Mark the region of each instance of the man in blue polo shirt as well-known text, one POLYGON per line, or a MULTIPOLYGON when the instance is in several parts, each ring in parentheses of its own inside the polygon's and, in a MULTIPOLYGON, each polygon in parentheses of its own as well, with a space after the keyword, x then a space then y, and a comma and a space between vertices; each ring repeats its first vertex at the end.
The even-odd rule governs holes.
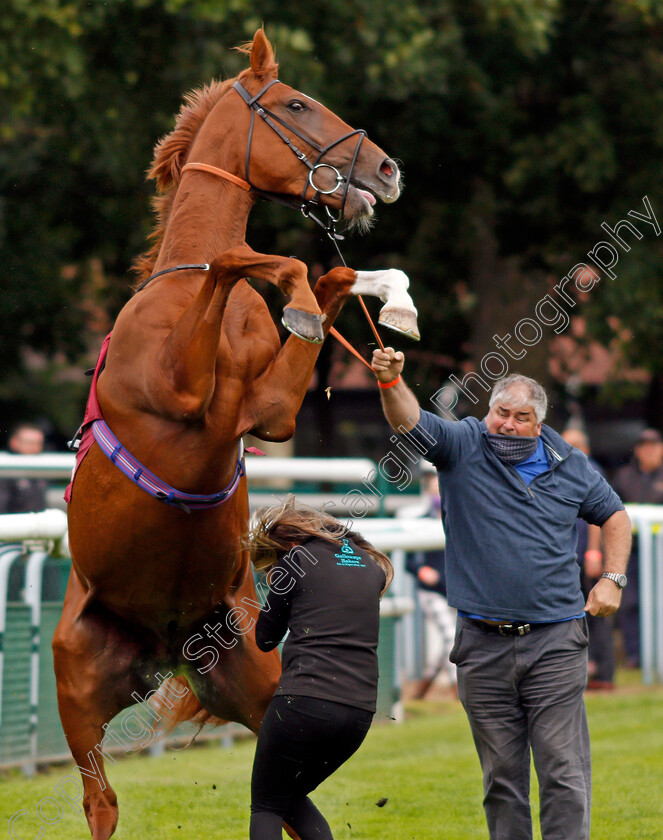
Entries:
POLYGON ((588 462, 586 456, 542 423, 548 406, 544 389, 534 380, 514 374, 495 383, 483 422, 471 417, 453 423, 423 410, 400 376, 404 355, 389 348, 374 351, 373 366, 380 386, 383 408, 389 424, 425 453, 438 470, 446 545, 448 603, 458 610, 457 634, 451 659, 457 664, 459 696, 467 713, 484 776, 484 806, 491 840, 531 840, 530 779, 530 750, 534 760, 540 787, 542 840, 588 840, 590 830, 591 777, 589 739, 583 694, 587 678, 587 633, 584 613, 609 616, 619 608, 631 541, 631 523, 618 496, 588 462), (577 516, 601 527, 606 571, 584 601, 575 553, 577 516))

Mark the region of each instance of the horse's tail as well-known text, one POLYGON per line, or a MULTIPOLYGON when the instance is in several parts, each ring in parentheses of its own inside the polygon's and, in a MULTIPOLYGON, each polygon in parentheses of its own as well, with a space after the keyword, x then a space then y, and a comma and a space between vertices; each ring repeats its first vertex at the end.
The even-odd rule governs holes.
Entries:
POLYGON ((190 721, 199 726, 198 732, 206 725, 211 726, 219 726, 228 722, 215 716, 204 708, 196 696, 186 676, 180 675, 168 679, 161 683, 158 691, 151 697, 149 701, 154 711, 157 712, 162 721, 160 728, 163 734, 168 734, 181 723, 190 721))

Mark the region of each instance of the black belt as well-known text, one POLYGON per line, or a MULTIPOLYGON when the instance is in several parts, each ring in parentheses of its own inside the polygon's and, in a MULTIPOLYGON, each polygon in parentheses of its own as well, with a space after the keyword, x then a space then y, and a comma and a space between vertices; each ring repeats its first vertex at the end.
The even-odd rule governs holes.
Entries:
POLYGON ((490 632, 497 633, 503 636, 521 636, 529 634, 532 630, 542 624, 516 623, 492 624, 478 619, 468 618, 468 621, 486 631, 490 632))

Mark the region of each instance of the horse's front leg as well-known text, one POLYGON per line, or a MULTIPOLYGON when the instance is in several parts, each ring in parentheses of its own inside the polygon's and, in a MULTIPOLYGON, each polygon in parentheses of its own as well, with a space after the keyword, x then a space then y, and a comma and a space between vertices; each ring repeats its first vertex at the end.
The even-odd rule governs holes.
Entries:
POLYGON ((242 277, 251 277, 267 281, 275 285, 290 299, 283 311, 282 323, 291 333, 308 342, 319 343, 324 339, 323 325, 324 319, 317 301, 308 283, 306 265, 299 260, 273 255, 267 255, 254 252, 249 246, 244 245, 229 250, 216 261, 213 266, 223 267, 226 274, 236 280, 242 277))
POLYGON ((375 271, 356 271, 356 281, 352 288, 352 295, 370 295, 379 297, 385 305, 380 312, 378 322, 382 325, 416 340, 421 339, 417 324, 417 311, 407 290, 409 286, 409 279, 405 273, 397 269, 387 269, 375 271))
MULTIPOLYGON (((249 418, 244 428, 264 440, 286 440, 294 434, 296 417, 306 392, 319 351, 318 347, 303 344, 291 335, 272 362, 252 384, 245 403, 249 418)), ((319 278, 313 291, 325 319, 323 328, 326 335, 349 295, 370 295, 379 297, 385 304, 381 311, 379 322, 418 341, 417 312, 407 290, 410 281, 402 271, 394 269, 358 272, 344 267, 338 267, 319 278)))
MULTIPOLYGON (((296 335, 291 335, 281 348, 276 342, 274 357, 254 380, 247 387, 243 406, 239 434, 250 432, 263 440, 280 441, 289 439, 295 431, 295 420, 307 390, 320 350, 320 345, 301 341, 296 335)), ((347 300, 356 281, 356 272, 349 268, 337 267, 319 279, 313 291, 323 316, 322 334, 326 335, 343 304, 347 300)))
POLYGON ((283 323, 289 330, 305 340, 318 343, 325 337, 322 328, 323 318, 318 304, 308 284, 306 266, 298 260, 256 253, 247 246, 239 246, 225 252, 212 262, 201 289, 178 319, 167 336, 159 353, 158 366, 161 375, 155 387, 164 391, 162 402, 182 420, 193 420, 205 414, 214 392, 216 362, 222 335, 222 323, 231 290, 240 279, 250 276, 272 282, 290 297, 290 305, 284 309, 283 323))
POLYGON ((165 389, 160 401, 169 411, 178 415, 178 419, 193 420, 203 415, 208 407, 215 388, 215 371, 223 318, 230 292, 240 277, 228 271, 227 266, 215 262, 210 267, 202 286, 190 305, 182 313, 167 336, 159 352, 157 363, 160 376, 156 381, 157 390, 165 389))

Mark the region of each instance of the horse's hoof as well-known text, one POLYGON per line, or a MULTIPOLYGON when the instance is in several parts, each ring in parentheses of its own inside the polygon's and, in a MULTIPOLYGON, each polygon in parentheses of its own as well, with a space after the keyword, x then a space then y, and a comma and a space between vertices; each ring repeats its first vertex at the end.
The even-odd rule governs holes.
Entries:
POLYGON ((420 341, 420 334, 418 329, 416 312, 401 308, 390 308, 386 305, 380 312, 378 322, 381 325, 417 341, 420 341))
POLYGON ((286 307, 283 311, 282 323, 288 331, 305 341, 318 344, 323 342, 325 337, 322 326, 326 316, 306 312, 297 309, 286 307))

